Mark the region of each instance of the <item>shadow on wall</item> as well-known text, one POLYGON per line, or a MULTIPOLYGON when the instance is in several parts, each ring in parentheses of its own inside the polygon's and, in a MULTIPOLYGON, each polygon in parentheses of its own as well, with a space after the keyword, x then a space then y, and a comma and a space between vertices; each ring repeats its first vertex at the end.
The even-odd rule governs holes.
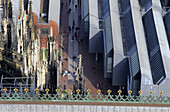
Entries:
POLYGON ((104 48, 103 37, 103 31, 99 31, 96 35, 89 40, 89 52, 92 53, 103 53, 104 52, 104 48))

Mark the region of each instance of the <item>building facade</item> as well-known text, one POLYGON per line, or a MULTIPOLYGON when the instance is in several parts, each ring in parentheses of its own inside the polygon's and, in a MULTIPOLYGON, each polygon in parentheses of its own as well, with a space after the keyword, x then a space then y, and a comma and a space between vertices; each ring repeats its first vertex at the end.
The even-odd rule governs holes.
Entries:
POLYGON ((170 65, 169 26, 169 22, 170 2, 167 0, 92 0, 82 0, 81 2, 82 14, 81 19, 82 19, 84 34, 88 33, 89 39, 89 53, 102 53, 104 62, 104 78, 112 78, 112 86, 118 86, 122 89, 125 89, 125 91, 132 90, 134 95, 137 95, 139 90, 143 90, 143 94, 148 94, 149 91, 153 91, 153 93, 160 93, 157 91, 162 91, 169 96, 169 90, 166 86, 170 84, 170 65))
MULTIPOLYGON (((24 81, 16 82, 16 86, 13 88, 17 87, 17 83, 20 83, 21 88, 29 88, 33 91, 36 87, 42 90, 45 88, 51 88, 52 91, 59 87, 57 74, 59 74, 60 63, 59 62, 59 50, 60 46, 59 42, 58 27, 59 26, 55 18, 59 17, 59 12, 57 17, 53 18, 51 17, 48 21, 48 13, 42 11, 40 14, 45 13, 44 16, 37 17, 37 13, 35 7, 36 1, 21 0, 17 1, 3 0, 3 14, 1 22, 1 27, 2 31, 1 36, 1 67, 2 71, 6 71, 7 72, 0 75, 4 77, 11 77, 26 77, 29 81, 24 81), (14 5, 19 2, 18 9, 14 5)), ((12 86, 3 84, 3 81, 1 81, 1 87, 7 87, 11 88, 12 86)), ((4 82, 13 83, 13 81, 9 80, 4 82)), ((41 7, 47 7, 43 3, 41 7)), ((39 5, 40 3, 42 1, 39 1, 39 5)), ((50 10, 50 5, 48 7, 50 10)))

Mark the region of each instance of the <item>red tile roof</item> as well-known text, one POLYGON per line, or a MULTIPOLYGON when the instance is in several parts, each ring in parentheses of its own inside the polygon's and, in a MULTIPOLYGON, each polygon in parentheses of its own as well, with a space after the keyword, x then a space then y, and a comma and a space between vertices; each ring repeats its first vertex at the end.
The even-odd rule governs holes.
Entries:
POLYGON ((40 24, 38 24, 38 16, 33 12, 34 19, 34 23, 37 27, 37 33, 39 36, 40 43, 40 47, 43 48, 43 47, 47 48, 48 35, 51 35, 50 34, 50 28, 52 25, 54 38, 56 42, 57 43, 58 43, 59 29, 57 23, 51 20, 49 20, 49 23, 44 25, 40 24), (39 29, 41 28, 47 28, 49 33, 49 34, 47 35, 40 36, 39 33, 39 29))

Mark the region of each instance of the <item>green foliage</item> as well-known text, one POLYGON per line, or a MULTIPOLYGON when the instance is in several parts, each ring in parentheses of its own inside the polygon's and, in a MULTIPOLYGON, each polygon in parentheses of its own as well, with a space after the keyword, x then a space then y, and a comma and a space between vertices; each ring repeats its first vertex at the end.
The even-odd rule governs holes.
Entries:
POLYGON ((45 56, 48 61, 48 49, 46 49, 45 52, 45 56))
POLYGON ((43 56, 43 51, 44 50, 40 49, 40 60, 42 60, 43 56))
MULTIPOLYGON (((40 49, 40 60, 44 59, 43 58, 43 51, 44 50, 40 49)), ((48 49, 45 49, 45 58, 48 59, 48 49)))

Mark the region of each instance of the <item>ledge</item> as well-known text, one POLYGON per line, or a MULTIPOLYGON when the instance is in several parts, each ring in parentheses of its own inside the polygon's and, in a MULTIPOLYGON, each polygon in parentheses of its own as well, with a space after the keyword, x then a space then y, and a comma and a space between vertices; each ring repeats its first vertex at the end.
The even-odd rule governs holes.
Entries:
POLYGON ((91 105, 95 106, 93 105, 98 106, 135 106, 150 107, 170 107, 170 104, 155 104, 139 103, 113 103, 97 102, 58 102, 54 101, 56 102, 50 101, 0 101, 0 104, 30 104, 45 105, 91 105))

